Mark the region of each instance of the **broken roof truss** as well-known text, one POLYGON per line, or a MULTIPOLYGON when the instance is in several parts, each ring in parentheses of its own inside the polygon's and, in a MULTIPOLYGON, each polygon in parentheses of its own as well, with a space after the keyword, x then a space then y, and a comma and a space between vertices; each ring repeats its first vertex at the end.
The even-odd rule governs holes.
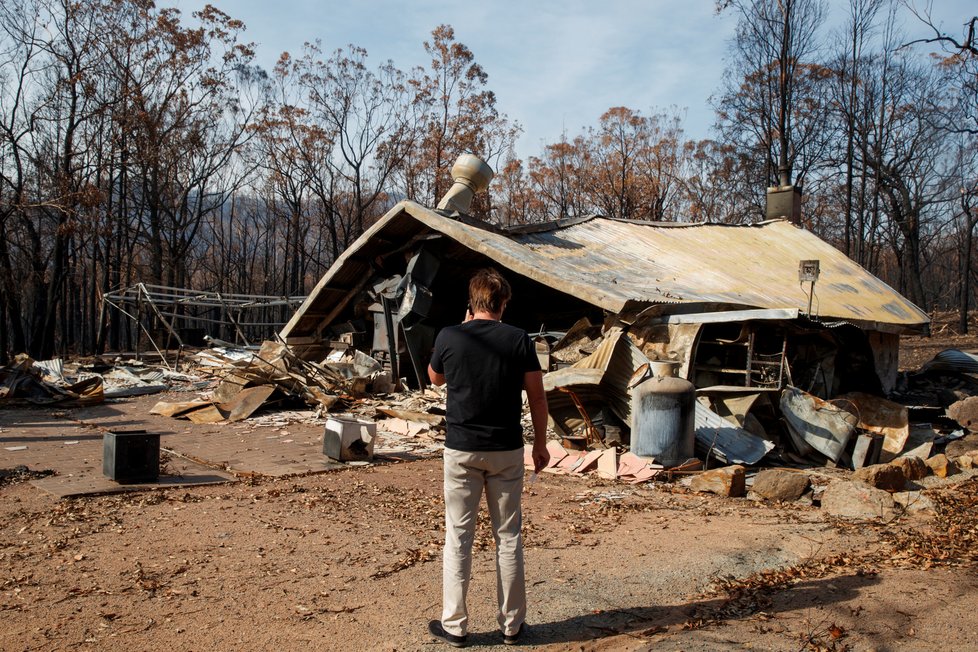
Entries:
POLYGON ((103 319, 106 306, 110 306, 137 324, 156 350, 162 355, 161 349, 168 349, 173 341, 181 350, 186 345, 181 334, 185 328, 202 328, 209 332, 221 329, 233 331, 236 343, 248 346, 271 335, 284 324, 287 316, 305 301, 305 296, 279 296, 213 292, 139 283, 103 295, 103 319), (146 316, 156 317, 166 333, 166 342, 156 342, 144 322, 146 316))

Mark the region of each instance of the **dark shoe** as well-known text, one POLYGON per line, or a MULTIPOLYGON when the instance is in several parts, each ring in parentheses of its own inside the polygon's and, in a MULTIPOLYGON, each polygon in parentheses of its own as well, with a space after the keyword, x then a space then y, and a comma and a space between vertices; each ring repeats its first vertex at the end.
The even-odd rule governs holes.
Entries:
POLYGON ((509 635, 503 634, 503 643, 506 645, 514 645, 518 644, 525 630, 525 623, 522 623, 519 628, 514 634, 509 635))
POLYGON ((433 637, 454 647, 460 648, 467 646, 467 635, 460 636, 451 634, 445 631, 440 620, 431 620, 428 625, 428 631, 433 637))

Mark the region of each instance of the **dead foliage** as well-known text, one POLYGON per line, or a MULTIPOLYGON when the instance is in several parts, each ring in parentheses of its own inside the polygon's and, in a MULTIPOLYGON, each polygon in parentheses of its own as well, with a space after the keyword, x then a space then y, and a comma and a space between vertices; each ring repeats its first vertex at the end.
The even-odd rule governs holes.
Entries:
POLYGON ((20 465, 15 467, 6 469, 0 469, 0 487, 26 482, 36 479, 54 475, 56 471, 50 470, 46 470, 34 471, 23 465, 20 465))
POLYGON ((409 568, 419 563, 430 561, 436 557, 431 549, 412 549, 405 552, 398 561, 390 566, 372 573, 370 577, 377 579, 383 578, 405 569, 409 568))
POLYGON ((809 626, 808 630, 798 635, 802 646, 798 652, 848 652, 854 648, 844 640, 848 635, 847 630, 833 622, 823 622, 809 626))
POLYGON ((885 530, 880 534, 892 552, 887 562, 896 565, 929 568, 937 566, 960 566, 975 567, 978 563, 978 477, 973 477, 955 486, 934 491, 930 496, 935 503, 937 514, 930 528, 926 530, 911 528, 903 530, 885 530))
MULTIPOLYGON (((821 578, 844 569, 848 572, 863 576, 875 574, 881 566, 913 567, 926 569, 939 566, 976 567, 978 560, 978 476, 954 486, 935 491, 931 496, 937 506, 937 515, 929 529, 921 529, 895 524, 879 529, 883 545, 873 550, 857 551, 820 559, 812 559, 791 567, 761 571, 744 578, 725 577, 717 579, 713 589, 702 597, 723 597, 719 604, 696 608, 691 617, 684 625, 684 629, 695 629, 733 619, 738 619, 764 612, 772 604, 774 592, 788 588, 801 581, 821 578)), ((849 650, 829 628, 827 637, 813 633, 805 639, 803 650, 849 650)))
POLYGON ((714 583, 714 588, 702 597, 706 598, 722 596, 720 604, 695 608, 692 617, 683 625, 684 629, 695 629, 733 619, 738 619, 762 612, 772 605, 772 595, 775 591, 788 588, 797 582, 825 577, 843 567, 859 575, 870 575, 875 573, 858 554, 840 554, 825 558, 811 559, 794 566, 778 569, 767 569, 743 578, 729 576, 718 578, 714 583))

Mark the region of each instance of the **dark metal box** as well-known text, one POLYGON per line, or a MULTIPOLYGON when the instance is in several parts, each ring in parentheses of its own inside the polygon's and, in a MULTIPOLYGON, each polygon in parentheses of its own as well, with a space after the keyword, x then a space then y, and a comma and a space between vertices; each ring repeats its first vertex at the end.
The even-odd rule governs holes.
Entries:
POLYGON ((151 434, 144 431, 108 432, 103 436, 103 474, 118 483, 132 483, 155 482, 159 479, 160 434, 151 434))

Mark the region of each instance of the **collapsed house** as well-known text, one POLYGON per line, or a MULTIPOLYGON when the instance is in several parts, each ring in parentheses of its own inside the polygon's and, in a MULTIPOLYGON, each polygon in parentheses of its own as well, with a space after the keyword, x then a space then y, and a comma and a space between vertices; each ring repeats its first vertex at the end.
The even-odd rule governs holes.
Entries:
POLYGON ((504 229, 466 215, 472 193, 485 188, 492 173, 481 161, 472 157, 452 170, 457 183, 435 210, 408 200, 399 202, 341 255, 279 334, 301 356, 321 360, 329 351, 347 347, 369 353, 412 387, 424 387, 430 350, 439 328, 462 321, 466 306, 468 278, 480 267, 495 266, 507 277, 514 291, 504 319, 534 335, 549 380, 547 388, 555 431, 569 437, 582 426, 628 440, 627 380, 641 359, 667 359, 679 362, 679 376, 692 381, 703 406, 738 423, 734 435, 772 440, 783 427, 781 392, 796 387, 808 398, 826 400, 854 392, 884 397, 897 382, 899 335, 927 332, 929 317, 893 289, 814 234, 784 219, 746 225, 641 222, 593 216, 504 229), (575 376, 564 383, 554 382, 561 374, 575 376), (595 370, 587 380, 581 367, 595 370), (617 342, 601 347, 611 334, 617 342))

